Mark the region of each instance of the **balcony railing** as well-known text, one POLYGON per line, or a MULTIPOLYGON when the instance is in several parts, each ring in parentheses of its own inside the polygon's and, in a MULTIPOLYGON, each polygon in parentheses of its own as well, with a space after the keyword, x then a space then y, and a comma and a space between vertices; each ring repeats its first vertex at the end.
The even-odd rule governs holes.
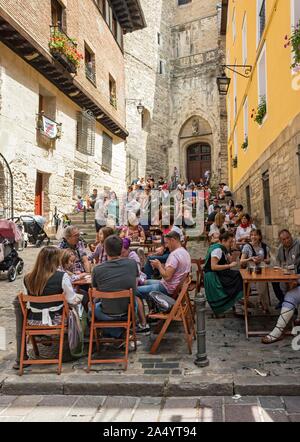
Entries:
POLYGON ((84 57, 77 50, 77 43, 72 39, 68 37, 66 33, 62 30, 60 26, 50 26, 50 40, 49 45, 50 51, 54 58, 58 60, 66 69, 69 73, 76 73, 81 61, 84 57))
POLYGON ((85 66, 86 77, 95 85, 96 85, 96 74, 94 68, 94 66, 88 63, 86 63, 85 66))
POLYGON ((44 112, 40 112, 42 113, 37 114, 37 130, 43 135, 52 140, 59 139, 61 138, 62 130, 62 124, 57 122, 50 118, 45 115, 44 112))

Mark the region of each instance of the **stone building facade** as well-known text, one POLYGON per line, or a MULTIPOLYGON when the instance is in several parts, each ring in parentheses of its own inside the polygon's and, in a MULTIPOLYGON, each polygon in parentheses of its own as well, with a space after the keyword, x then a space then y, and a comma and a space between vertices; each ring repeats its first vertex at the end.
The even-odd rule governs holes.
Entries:
MULTIPOLYGON (((126 181, 126 162, 125 141, 128 133, 125 127, 125 75, 123 45, 123 33, 130 32, 145 26, 143 14, 138 1, 133 1, 128 8, 126 1, 66 0, 39 1, 0 0, 0 152, 5 158, 12 171, 14 180, 14 214, 41 214, 51 222, 56 207, 61 213, 68 213, 74 208, 77 194, 84 197, 94 188, 115 190, 117 194, 123 193, 126 181), (83 56, 78 67, 60 52, 51 50, 49 43, 59 37, 77 39, 77 48, 70 40, 66 40, 71 50, 76 50, 83 56), (45 134, 45 115, 62 134, 50 140, 45 134)), ((0 181, 1 186, 0 209, 2 216, 8 216, 11 202, 6 196, 5 163, 0 161, 0 181)))
POLYGON ((150 173, 156 176, 170 176, 175 166, 180 169, 180 174, 183 179, 199 179, 206 168, 210 169, 215 180, 227 181, 227 130, 225 101, 219 97, 216 81, 223 55, 222 51, 224 42, 219 38, 220 14, 217 1, 195 0, 179 6, 178 0, 161 0, 150 2, 143 0, 141 4, 145 14, 147 28, 125 37, 126 76, 126 91, 127 97, 140 100, 145 108, 145 114, 141 120, 136 110, 134 101, 127 101, 127 124, 130 134, 127 140, 127 155, 136 160, 137 168, 128 169, 128 182, 133 178, 134 174, 143 175, 150 173))

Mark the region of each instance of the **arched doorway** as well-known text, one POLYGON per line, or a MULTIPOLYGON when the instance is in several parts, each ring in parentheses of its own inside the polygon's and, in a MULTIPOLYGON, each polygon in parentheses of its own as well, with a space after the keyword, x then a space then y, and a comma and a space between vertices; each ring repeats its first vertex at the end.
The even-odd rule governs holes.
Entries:
POLYGON ((0 152, 0 218, 4 219, 9 218, 13 218, 14 214, 14 210, 13 207, 14 203, 13 198, 13 178, 11 170, 9 165, 4 156, 0 152))
POLYGON ((209 144, 200 142, 190 145, 187 150, 187 177, 189 182, 192 180, 198 182, 201 177, 203 178, 204 174, 207 170, 211 171, 211 148, 209 144))

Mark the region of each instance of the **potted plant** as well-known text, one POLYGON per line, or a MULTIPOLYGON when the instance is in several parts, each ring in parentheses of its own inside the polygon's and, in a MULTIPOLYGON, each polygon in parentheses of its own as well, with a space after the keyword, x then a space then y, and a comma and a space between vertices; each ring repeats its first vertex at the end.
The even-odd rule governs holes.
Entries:
POLYGON ((290 46, 292 47, 292 49, 294 61, 291 67, 294 69, 298 68, 299 71, 300 69, 300 20, 299 22, 294 29, 290 37, 289 38, 287 34, 285 37, 285 42, 284 47, 286 48, 290 46))
POLYGON ((247 150, 248 146, 248 136, 245 135, 245 139, 241 147, 243 150, 247 150))
POLYGON ((259 102, 259 104, 257 110, 253 109, 252 110, 251 118, 255 120, 254 121, 260 125, 262 125, 264 118, 267 112, 266 96, 261 96, 259 102))
POLYGON ((235 155, 235 156, 232 160, 232 166, 233 168, 237 168, 238 160, 237 155, 235 155))
POLYGON ((62 62, 68 68, 70 64, 73 65, 73 70, 71 67, 70 71, 75 72, 79 66, 83 56, 77 49, 76 41, 74 39, 70 39, 62 32, 56 29, 52 34, 50 39, 49 46, 51 53, 62 62))

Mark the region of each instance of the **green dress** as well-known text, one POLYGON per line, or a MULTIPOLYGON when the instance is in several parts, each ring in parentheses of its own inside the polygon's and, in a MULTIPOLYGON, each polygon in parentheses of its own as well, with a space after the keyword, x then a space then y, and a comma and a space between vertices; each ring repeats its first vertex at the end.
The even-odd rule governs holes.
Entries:
POLYGON ((230 269, 219 271, 212 271, 211 266, 211 253, 218 248, 222 250, 222 256, 218 264, 220 265, 224 265, 228 264, 227 255, 228 253, 226 248, 220 244, 214 244, 209 247, 204 267, 205 276, 204 281, 205 291, 207 300, 215 314, 220 314, 226 312, 239 300, 243 297, 243 281, 239 271, 230 269))

